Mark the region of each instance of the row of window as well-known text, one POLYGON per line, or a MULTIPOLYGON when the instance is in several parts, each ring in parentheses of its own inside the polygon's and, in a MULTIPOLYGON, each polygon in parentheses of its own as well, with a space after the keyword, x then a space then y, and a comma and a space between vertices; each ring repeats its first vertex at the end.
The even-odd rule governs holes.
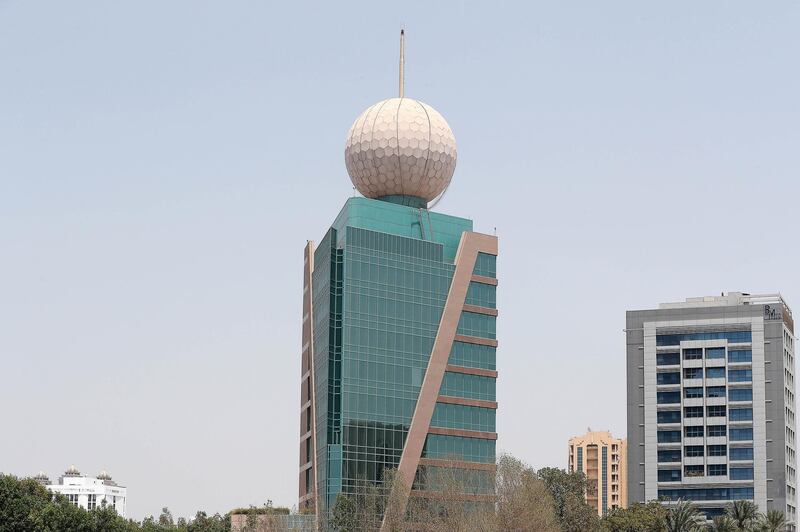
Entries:
MULTIPOLYGON (((730 428, 728 436, 731 441, 751 441, 753 438, 753 428, 730 428)), ((657 439, 658 443, 677 443, 681 442, 681 430, 659 430, 657 433, 657 439)), ((724 425, 708 426, 708 437, 718 437, 725 436, 726 428, 724 425)), ((684 427, 685 437, 702 437, 704 427, 698 426, 696 427, 684 427)))
POLYGON ((473 375, 451 372, 445 372, 443 380, 440 389, 440 395, 473 399, 494 401, 496 398, 496 379, 492 377, 473 375))
POLYGON ((664 500, 713 501, 724 501, 737 500, 754 499, 754 488, 674 488, 672 489, 658 489, 658 498, 664 500))
POLYGON ((351 226, 347 226, 345 234, 347 247, 363 248, 370 251, 375 251, 402 256, 404 258, 412 257, 428 261, 443 262, 443 245, 434 242, 410 238, 351 226))
MULTIPOLYGON (((707 466, 701 465, 690 465, 684 466, 683 472, 683 476, 688 477, 717 476, 729 476, 729 480, 753 480, 753 467, 731 467, 729 472, 727 464, 708 464, 707 466)), ((658 482, 677 482, 682 480, 681 469, 658 469, 658 482)))
POLYGON ((491 308, 496 308, 496 286, 482 283, 470 282, 465 300, 465 304, 491 308))
MULTIPOLYGON (((699 360, 703 359, 703 348, 688 348, 683 350, 683 356, 684 360, 699 360)), ((725 358, 725 353, 726 351, 724 347, 705 348, 705 359, 721 359, 725 358)))
MULTIPOLYGON (((752 408, 729 408, 727 413, 730 421, 752 421, 752 408)), ((723 405, 706 406, 706 413, 707 417, 724 417, 726 414, 726 407, 723 405)), ((702 406, 693 406, 691 407, 684 407, 684 418, 703 418, 704 411, 702 406)))
POLYGON ((450 404, 437 402, 434 411, 431 422, 431 426, 445 428, 472 430, 487 432, 495 432, 496 428, 496 410, 492 409, 472 406, 450 404))
POLYGON ((460 366, 496 370, 496 348, 491 346, 454 341, 451 350, 448 361, 449 364, 460 366))
POLYGON ((473 274, 487 277, 496 278, 496 256, 487 253, 479 252, 477 255, 473 274))
MULTIPOLYGON (((753 447, 732 447, 728 450, 727 445, 708 445, 704 448, 702 445, 698 446, 691 445, 684 447, 683 452, 684 456, 689 457, 700 457, 706 454, 709 456, 729 456, 729 461, 744 461, 753 460, 753 447)), ((658 462, 663 463, 680 462, 682 458, 681 455, 681 449, 665 449, 658 451, 658 462)))
POLYGON ((485 463, 495 463, 495 440, 428 434, 423 451, 423 457, 429 458, 442 459, 460 460, 485 463))
MULTIPOLYGON (((706 379, 725 378, 727 370, 723 367, 713 367, 703 368, 700 367, 696 368, 683 368, 683 379, 702 379, 704 375, 704 368, 706 379)), ((752 369, 728 369, 727 372, 729 382, 745 382, 752 381, 752 369)), ((657 375, 657 385, 679 384, 681 381, 681 372, 659 372, 657 375)))
MULTIPOLYGON (((656 360, 658 366, 671 366, 680 364, 680 353, 676 352, 667 352, 663 353, 657 353, 656 360)), ((752 362, 752 350, 728 350, 727 358, 730 363, 752 362)), ((702 358, 702 349, 684 349, 684 360, 692 360, 702 358)), ((724 348, 708 348, 706 351, 706 358, 715 359, 724 358, 724 348)))
POLYGON ((488 315, 470 312, 462 311, 457 328, 457 334, 476 337, 496 339, 496 317, 488 315))
MULTIPOLYGON (((732 388, 727 391, 727 396, 730 401, 752 401, 752 388, 732 388)), ((705 396, 709 398, 722 398, 726 397, 726 386, 710 386, 705 388, 705 396)), ((702 398, 704 395, 704 391, 703 387, 684 387, 683 392, 684 398, 690 399, 693 398, 702 398)))
POLYGON ((726 340, 730 343, 752 343, 752 335, 750 331, 724 331, 720 332, 704 332, 676 334, 659 334, 656 338, 656 346, 677 346, 683 341, 706 340, 715 340, 722 339, 726 340))

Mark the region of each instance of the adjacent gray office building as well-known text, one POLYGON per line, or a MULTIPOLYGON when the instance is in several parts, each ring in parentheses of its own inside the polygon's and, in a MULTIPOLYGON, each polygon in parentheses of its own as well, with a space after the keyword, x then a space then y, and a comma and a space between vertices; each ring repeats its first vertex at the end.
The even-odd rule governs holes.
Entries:
POLYGON ((719 296, 688 299, 680 303, 666 303, 653 310, 628 311, 626 318, 627 357, 628 486, 629 503, 680 499, 694 501, 710 518, 718 514, 733 500, 744 499, 755 501, 761 512, 774 509, 784 511, 792 531, 796 530, 796 484, 794 324, 790 308, 779 294, 757 295, 733 292, 719 296))

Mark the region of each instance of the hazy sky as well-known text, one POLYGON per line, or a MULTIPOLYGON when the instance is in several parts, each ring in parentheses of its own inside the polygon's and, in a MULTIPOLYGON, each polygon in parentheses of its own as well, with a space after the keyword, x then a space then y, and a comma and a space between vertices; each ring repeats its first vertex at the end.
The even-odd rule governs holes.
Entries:
POLYGON ((537 466, 566 466, 566 439, 590 427, 625 434, 624 312, 664 302, 733 290, 781 293, 800 309, 797 195, 800 163, 800 4, 794 1, 477 2, 32 2, 0 1, 0 471, 26 476, 42 469, 55 478, 71 463, 90 474, 106 469, 129 489, 129 514, 137 519, 169 506, 177 516, 264 503, 297 504, 302 250, 307 239, 319 240, 352 191, 342 158, 346 132, 357 115, 373 102, 396 95, 398 29, 407 30, 406 95, 430 103, 447 118, 458 140, 459 159, 452 186, 437 211, 474 218, 476 230, 500 235, 498 445, 537 466))

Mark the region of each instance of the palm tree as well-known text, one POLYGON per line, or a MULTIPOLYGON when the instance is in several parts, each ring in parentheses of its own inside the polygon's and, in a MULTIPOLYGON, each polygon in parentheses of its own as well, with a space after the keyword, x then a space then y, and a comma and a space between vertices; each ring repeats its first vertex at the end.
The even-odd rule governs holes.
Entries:
POLYGON ((712 524, 708 528, 708 532, 737 532, 740 530, 734 520, 730 516, 726 515, 722 515, 713 519, 712 524))
POLYGON ((677 504, 669 509, 666 518, 666 532, 700 532, 705 519, 703 515, 692 503, 682 500, 678 500, 677 504))
POLYGON ((738 530, 743 531, 748 531, 757 521, 759 516, 757 505, 751 501, 743 500, 737 500, 732 503, 732 505, 727 508, 726 513, 736 524, 738 530))
POLYGON ((760 516, 760 521, 759 525, 764 532, 784 532, 786 528, 787 523, 785 515, 778 510, 769 510, 767 513, 760 516))

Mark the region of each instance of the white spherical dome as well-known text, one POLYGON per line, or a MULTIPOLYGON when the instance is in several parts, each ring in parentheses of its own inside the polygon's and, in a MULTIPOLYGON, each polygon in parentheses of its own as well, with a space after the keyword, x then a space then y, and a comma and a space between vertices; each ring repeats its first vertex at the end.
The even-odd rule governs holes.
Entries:
POLYGON ((416 100, 407 98, 391 98, 371 106, 356 119, 348 134, 345 149, 346 167, 352 181, 360 193, 369 198, 378 198, 388 196, 409 196, 431 201, 445 190, 454 173, 457 155, 455 138, 445 119, 432 107, 416 100))

